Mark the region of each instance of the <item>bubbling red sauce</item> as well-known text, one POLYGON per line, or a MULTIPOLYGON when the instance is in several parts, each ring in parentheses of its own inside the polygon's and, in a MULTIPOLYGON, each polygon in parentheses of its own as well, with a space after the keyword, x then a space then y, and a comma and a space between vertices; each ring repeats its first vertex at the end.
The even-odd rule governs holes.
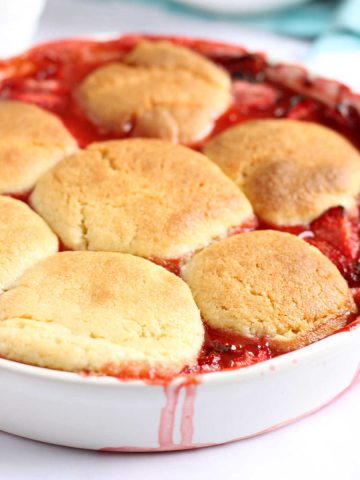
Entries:
POLYGON ((279 355, 275 349, 271 348, 268 339, 265 337, 253 339, 242 336, 241 335, 215 328, 205 325, 205 341, 196 365, 187 367, 184 369, 183 373, 199 374, 239 368, 252 365, 279 355))
MULTIPOLYGON (((231 126, 250 119, 271 118, 289 118, 320 123, 340 132, 360 149, 360 97, 355 95, 344 85, 320 78, 310 78, 305 70, 296 66, 270 64, 263 53, 249 53, 242 48, 223 44, 185 38, 168 38, 178 44, 190 47, 226 69, 231 75, 233 82, 233 102, 229 109, 215 122, 213 130, 207 138, 191 147, 199 150, 209 138, 231 126)), ((57 115, 78 141, 80 148, 92 142, 132 136, 132 124, 127 125, 127 129, 117 135, 96 126, 88 120, 76 101, 76 93, 79 83, 94 69, 109 62, 120 61, 144 36, 131 35, 102 42, 87 39, 50 42, 34 48, 23 55, 9 60, 0 61, 0 100, 17 100, 33 103, 57 115)), ((276 227, 254 219, 228 231, 228 235, 235 235, 249 230, 273 228, 300 236, 319 249, 335 263, 353 291, 356 303, 360 306, 360 224, 358 215, 350 214, 341 207, 336 207, 329 210, 309 225, 276 227)), ((205 326, 206 334, 204 344, 196 364, 187 367, 180 373, 190 381, 196 383, 198 374, 239 368, 255 364, 279 355, 270 345, 266 338, 249 339, 205 326)), ((178 275, 189 256, 178 258, 152 260, 178 275)), ((146 372, 138 377, 151 383, 163 383, 172 379, 159 377, 156 372, 146 372)), ((118 372, 110 366, 101 373, 125 379, 134 378, 126 372, 118 372)), ((29 192, 10 195, 29 204, 29 192)), ((358 325, 353 316, 349 316, 349 323, 342 331, 351 329, 358 325)), ((60 242, 59 251, 70 250, 60 242)), ((156 40, 163 37, 148 37, 156 40)))

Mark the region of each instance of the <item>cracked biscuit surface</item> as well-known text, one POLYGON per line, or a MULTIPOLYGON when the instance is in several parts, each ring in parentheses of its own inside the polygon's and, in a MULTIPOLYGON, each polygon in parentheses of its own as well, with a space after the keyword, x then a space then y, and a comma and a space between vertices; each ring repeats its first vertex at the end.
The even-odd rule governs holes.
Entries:
POLYGON ((58 251, 58 241, 55 235, 41 218, 24 203, 8 197, 0 196, 0 293, 9 287, 25 270, 33 265, 40 260, 58 251))
POLYGON ((192 143, 206 136, 212 128, 214 120, 220 116, 229 106, 231 99, 231 85, 230 78, 226 72, 202 56, 184 47, 175 45, 166 41, 141 41, 121 62, 108 64, 97 69, 88 75, 78 89, 78 99, 88 116, 98 125, 112 131, 120 132, 131 127, 135 136, 162 138, 173 142, 192 143))
POLYGON ((0 193, 21 193, 31 189, 38 178, 65 156, 77 150, 77 144, 75 140, 62 123, 56 116, 34 105, 16 101, 0 101, 0 193))
POLYGON ((103 252, 64 252, 53 255, 30 269, 5 293, 0 298, 0 355, 6 358, 39 366, 68 371, 112 372, 117 374, 136 375, 146 374, 151 369, 156 369, 157 374, 170 375, 177 373, 186 365, 195 361, 204 339, 204 330, 200 315, 187 285, 178 277, 144 259, 126 254, 103 252))
POLYGON ((357 150, 342 136, 326 127, 317 124, 286 119, 282 120, 267 119, 261 120, 247 121, 229 129, 215 137, 205 146, 204 153, 222 169, 242 189, 249 199, 257 215, 266 222, 276 225, 286 225, 307 224, 331 207, 340 205, 350 209, 355 206, 356 198, 360 191, 360 156, 357 150))
POLYGON ((357 311, 346 282, 333 264, 319 251, 302 240, 290 234, 267 230, 241 234, 216 243, 194 256, 186 267, 183 276, 190 287, 196 302, 206 323, 215 328, 223 329, 249 337, 267 336, 270 344, 281 352, 289 351, 311 343, 333 332, 346 324, 348 313, 357 311))
POLYGON ((181 257, 207 245, 215 238, 226 236, 230 227, 237 226, 252 217, 252 209, 247 199, 231 180, 224 175, 221 170, 204 156, 185 147, 154 139, 128 139, 91 144, 86 150, 65 159, 38 182, 31 197, 32 204, 60 237, 67 247, 78 250, 120 251, 146 257, 154 257, 166 259, 181 257))

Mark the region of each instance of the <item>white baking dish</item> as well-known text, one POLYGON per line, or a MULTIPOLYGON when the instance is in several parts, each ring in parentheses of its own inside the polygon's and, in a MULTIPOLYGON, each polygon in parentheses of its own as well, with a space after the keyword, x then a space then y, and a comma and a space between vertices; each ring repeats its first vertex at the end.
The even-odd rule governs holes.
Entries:
POLYGON ((237 370, 208 374, 198 378, 196 383, 185 384, 181 378, 166 386, 151 385, 138 381, 122 381, 108 377, 86 377, 76 374, 49 370, 0 359, 0 430, 37 440, 71 447, 125 451, 154 451, 186 449, 214 445, 249 437, 277 428, 315 411, 335 399, 357 381, 359 375, 360 353, 360 324, 349 331, 338 333, 300 350, 248 367, 237 370))
MULTIPOLYGON (((208 374, 192 379, 177 378, 169 385, 152 385, 139 381, 123 381, 109 377, 88 376, 45 369, 0 359, 0 430, 36 440, 72 447, 100 450, 127 451, 160 451, 188 449, 214 445, 250 437, 285 425, 317 410, 338 397, 359 379, 360 355, 360 323, 352 328, 340 332, 304 348, 252 366, 230 371, 208 374)), ((302 68, 275 64, 270 75, 297 90, 311 95, 332 106, 340 102, 360 106, 360 99, 343 85, 322 79, 315 79, 310 93, 304 78, 309 74, 302 68)))

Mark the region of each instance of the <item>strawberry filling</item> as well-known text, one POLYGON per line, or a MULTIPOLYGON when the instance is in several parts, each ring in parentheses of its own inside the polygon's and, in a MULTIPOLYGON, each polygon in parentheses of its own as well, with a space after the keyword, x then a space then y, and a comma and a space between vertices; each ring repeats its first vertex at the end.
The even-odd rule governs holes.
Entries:
POLYGON ((357 210, 354 214, 349 213, 342 207, 335 207, 330 209, 311 223, 310 228, 317 239, 325 240, 351 260, 354 260, 358 258, 360 246, 359 237, 359 215, 357 210))
POLYGON ((21 201, 28 204, 29 206, 29 198, 31 194, 31 190, 29 191, 28 191, 20 193, 14 193, 4 194, 8 196, 21 201))
POLYGON ((259 222, 259 229, 273 229, 282 231, 299 236, 312 245, 316 247, 334 263, 347 281, 350 287, 360 287, 360 223, 358 210, 349 212, 343 207, 332 207, 308 225, 282 226, 271 225, 263 222, 259 222))
POLYGON ((278 354, 275 350, 270 348, 268 341, 264 338, 251 339, 232 333, 210 327, 205 324, 205 341, 196 365, 185 368, 183 373, 199 374, 239 368, 252 365, 257 363, 277 356, 278 354))
POLYGON ((176 275, 180 276, 181 270, 182 267, 185 261, 188 257, 189 256, 183 256, 181 257, 169 259, 163 259, 156 257, 150 257, 150 260, 158 265, 159 265, 165 268, 172 273, 176 275))

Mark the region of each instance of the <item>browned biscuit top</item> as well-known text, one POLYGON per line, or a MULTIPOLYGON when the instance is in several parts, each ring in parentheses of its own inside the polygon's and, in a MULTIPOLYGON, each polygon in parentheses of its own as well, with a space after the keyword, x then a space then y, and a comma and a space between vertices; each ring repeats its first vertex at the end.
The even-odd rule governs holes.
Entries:
POLYGON ((0 196, 0 293, 10 287, 17 278, 21 275, 30 267, 40 260, 58 251, 58 241, 55 235, 46 224, 43 219, 34 212, 25 204, 17 200, 4 196, 0 196))
POLYGON ((27 271, 10 289, 0 297, 0 356, 14 360, 45 367, 69 371, 87 370, 93 372, 104 372, 108 368, 116 373, 137 376, 154 369, 163 375, 177 374, 185 365, 195 362, 204 338, 204 330, 200 315, 187 285, 178 277, 144 259, 126 254, 105 252, 64 252, 53 255, 27 271))
POLYGON ((123 131, 132 126, 134 135, 161 138, 175 142, 192 143, 204 137, 211 130, 214 120, 226 110, 230 103, 230 79, 227 73, 205 58, 189 49, 164 41, 142 41, 125 57, 122 63, 111 63, 99 68, 86 77, 79 88, 78 97, 81 104, 88 115, 95 123, 112 131, 123 131))
POLYGON ((331 207, 340 205, 351 209, 355 204, 355 198, 360 190, 360 156, 357 150, 341 135, 325 127, 314 123, 289 120, 272 120, 268 119, 244 122, 215 137, 205 146, 204 153, 221 167, 223 171, 241 187, 251 202, 256 213, 265 221, 278 225, 306 224, 331 207))
POLYGON ((120 251, 147 257, 176 258, 208 245, 213 239, 226 236, 230 227, 240 225, 252 216, 252 209, 246 198, 233 182, 224 175, 219 168, 201 154, 185 147, 158 140, 146 139, 128 139, 92 144, 85 150, 62 161, 38 182, 30 200, 36 210, 44 217, 66 245, 73 249, 120 251))
POLYGON ((184 277, 190 287, 204 319, 210 326, 235 332, 245 336, 256 337, 267 336, 270 343, 281 351, 293 350, 328 335, 346 323, 348 314, 356 309, 346 282, 333 264, 318 250, 297 237, 289 234, 268 230, 241 234, 221 241, 205 249, 194 256, 186 267, 184 277))
POLYGON ((15 101, 0 101, 0 193, 22 193, 32 188, 36 180, 45 172, 65 156, 73 152, 78 148, 75 140, 56 116, 34 105, 15 101))

